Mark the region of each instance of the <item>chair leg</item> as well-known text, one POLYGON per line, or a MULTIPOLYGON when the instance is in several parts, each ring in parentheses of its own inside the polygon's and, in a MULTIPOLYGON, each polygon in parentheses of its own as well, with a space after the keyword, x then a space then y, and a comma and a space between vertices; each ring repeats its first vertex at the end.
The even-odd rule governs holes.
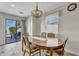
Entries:
POLYGON ((23 50, 23 39, 22 41, 22 52, 23 50))
POLYGON ((64 56, 64 52, 63 53, 62 51, 61 56, 64 56))
POLYGON ((61 52, 61 56, 65 55, 64 54, 64 47, 61 52))
POLYGON ((23 56, 25 56, 26 51, 24 51, 23 56))
POLYGON ((44 48, 43 51, 44 53, 44 48))
POLYGON ((41 48, 39 51, 39 55, 41 56, 41 48))

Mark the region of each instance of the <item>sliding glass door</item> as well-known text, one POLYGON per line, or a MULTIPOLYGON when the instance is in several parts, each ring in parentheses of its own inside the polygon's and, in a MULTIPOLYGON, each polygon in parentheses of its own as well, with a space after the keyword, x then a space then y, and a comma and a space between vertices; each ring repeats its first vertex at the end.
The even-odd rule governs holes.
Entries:
POLYGON ((10 19, 6 19, 5 22, 6 26, 5 24, 6 27, 5 32, 6 36, 5 43, 7 44, 17 42, 21 40, 21 21, 14 20, 10 19))

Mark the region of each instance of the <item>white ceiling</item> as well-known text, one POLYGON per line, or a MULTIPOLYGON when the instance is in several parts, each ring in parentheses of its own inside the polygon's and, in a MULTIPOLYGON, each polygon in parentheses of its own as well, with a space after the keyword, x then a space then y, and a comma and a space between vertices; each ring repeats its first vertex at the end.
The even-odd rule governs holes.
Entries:
MULTIPOLYGON (((9 13, 14 15, 23 16, 25 17, 30 15, 32 10, 36 9, 35 8, 35 4, 36 6, 35 2, 0 2, 0 12, 4 12, 9 13), (11 4, 14 4, 15 6, 16 7, 11 7, 11 4), (23 12, 23 14, 18 13, 20 12, 23 12)), ((43 11, 43 13, 54 9, 63 5, 67 3, 63 2, 40 2, 38 3, 39 5, 39 9, 43 11)))

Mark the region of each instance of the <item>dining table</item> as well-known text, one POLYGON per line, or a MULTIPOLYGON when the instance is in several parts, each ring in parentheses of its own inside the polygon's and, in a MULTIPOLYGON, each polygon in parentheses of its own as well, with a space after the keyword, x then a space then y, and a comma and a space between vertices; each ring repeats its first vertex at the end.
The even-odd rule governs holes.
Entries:
POLYGON ((60 47, 63 47, 64 42, 61 40, 58 39, 60 38, 47 38, 35 36, 30 36, 32 37, 29 37, 31 43, 37 46, 41 49, 44 49, 49 51, 50 56, 53 56, 54 54, 54 50, 60 47))

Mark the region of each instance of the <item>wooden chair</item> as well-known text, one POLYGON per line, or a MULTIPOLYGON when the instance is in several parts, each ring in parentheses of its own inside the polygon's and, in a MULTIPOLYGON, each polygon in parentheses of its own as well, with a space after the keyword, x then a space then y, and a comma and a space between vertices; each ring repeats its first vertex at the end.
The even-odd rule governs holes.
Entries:
POLYGON ((46 38, 46 34, 47 33, 43 32, 41 33, 41 37, 42 37, 46 38))
POLYGON ((55 38, 55 33, 49 33, 48 32, 47 37, 51 38, 55 38))
POLYGON ((64 43, 63 46, 56 48, 55 51, 57 54, 63 56, 64 54, 64 49, 67 42, 68 38, 67 38, 64 43))
MULTIPOLYGON (((54 53, 56 53, 61 56, 65 55, 64 54, 64 49, 68 39, 67 37, 65 41, 64 41, 63 45, 59 46, 58 47, 54 49, 54 53)), ((51 52, 47 50, 46 52, 46 56, 49 56, 49 52, 51 52)))
POLYGON ((35 55, 35 54, 39 53, 39 55, 41 55, 41 51, 39 47, 36 46, 29 42, 28 35, 29 34, 23 34, 23 42, 25 46, 25 50, 22 51, 24 52, 23 55, 24 56, 26 52, 30 55, 29 56, 35 55))

